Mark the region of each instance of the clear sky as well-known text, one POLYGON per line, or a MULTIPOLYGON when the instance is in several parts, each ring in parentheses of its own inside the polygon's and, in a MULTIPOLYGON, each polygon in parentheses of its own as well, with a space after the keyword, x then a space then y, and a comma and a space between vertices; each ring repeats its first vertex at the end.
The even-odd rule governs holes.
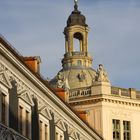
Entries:
MULTIPOLYGON (((79 8, 86 17, 87 19, 87 23, 90 27, 89 40, 89 50, 90 54, 93 58, 93 68, 96 69, 98 68, 98 64, 102 63, 106 69, 108 73, 112 85, 117 86, 128 88, 130 87, 140 89, 140 0, 79 0, 79 8)), ((64 51, 64 39, 63 30, 66 25, 66 21, 68 17, 73 9, 73 0, 0 0, 0 32, 22 55, 27 56, 32 56, 36 55, 41 57, 42 61, 41 68, 41 72, 44 77, 52 78, 61 68, 61 60, 63 57, 64 51)))

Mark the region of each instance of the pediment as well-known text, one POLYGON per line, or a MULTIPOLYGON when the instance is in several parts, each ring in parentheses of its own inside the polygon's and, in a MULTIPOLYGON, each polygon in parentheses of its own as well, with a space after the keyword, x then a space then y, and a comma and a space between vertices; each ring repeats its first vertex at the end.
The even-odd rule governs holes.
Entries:
POLYGON ((8 88, 12 88, 12 86, 9 80, 10 79, 6 73, 7 72, 3 71, 1 72, 0 73, 0 83, 1 83, 8 88))
POLYGON ((70 133, 70 137, 71 137, 75 139, 79 139, 78 136, 77 132, 73 131, 70 133))
POLYGON ((61 120, 60 120, 56 123, 56 127, 57 125, 61 130, 66 131, 66 127, 63 121, 61 120))
POLYGON ((20 98, 21 98, 26 102, 31 105, 35 105, 34 104, 31 97, 29 92, 28 91, 24 91, 24 92, 20 94, 20 98))
POLYGON ((50 111, 47 107, 45 107, 41 109, 40 108, 39 112, 50 120, 52 120, 52 117, 50 111))

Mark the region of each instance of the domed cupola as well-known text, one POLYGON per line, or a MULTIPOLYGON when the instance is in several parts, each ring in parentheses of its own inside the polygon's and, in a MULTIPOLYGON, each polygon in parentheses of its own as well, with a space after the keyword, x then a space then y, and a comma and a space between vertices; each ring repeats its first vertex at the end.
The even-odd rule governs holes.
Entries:
POLYGON ((73 10, 67 21, 67 27, 74 26, 75 25, 88 26, 86 23, 86 19, 84 15, 83 16, 79 10, 78 11, 78 6, 76 1, 74 7, 74 12, 73 10))
POLYGON ((93 69, 92 68, 92 59, 89 54, 88 51, 88 36, 89 28, 87 24, 86 23, 86 18, 81 13, 78 9, 78 7, 77 0, 75 0, 74 9, 68 19, 66 27, 64 28, 65 42, 65 52, 64 56, 62 60, 62 68, 58 73, 50 82, 54 87, 65 88, 67 88, 71 90, 82 89, 80 88, 84 89, 88 87, 90 88, 92 85, 93 81, 95 78, 96 71, 93 69))

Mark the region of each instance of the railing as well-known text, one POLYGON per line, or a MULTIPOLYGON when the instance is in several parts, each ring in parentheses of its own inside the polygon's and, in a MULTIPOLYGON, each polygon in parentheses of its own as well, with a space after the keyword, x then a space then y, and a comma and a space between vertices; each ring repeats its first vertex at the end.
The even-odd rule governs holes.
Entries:
POLYGON ((137 91, 136 94, 136 98, 139 99, 140 99, 140 91, 137 91))
POLYGON ((91 89, 89 88, 87 89, 83 89, 71 90, 69 96, 70 101, 72 99, 73 99, 81 97, 86 97, 91 96, 91 89))
POLYGON ((115 95, 119 95, 119 88, 113 87, 111 87, 111 94, 115 95))
POLYGON ((74 56, 79 55, 77 56, 81 55, 82 56, 86 54, 84 52, 80 52, 76 51, 71 53, 73 54, 72 55, 74 56))
POLYGON ((129 96, 131 96, 130 93, 129 89, 121 89, 121 96, 131 97, 129 96))
POLYGON ((133 89, 133 93, 131 90, 131 88, 129 89, 120 88, 116 87, 111 87, 111 94, 115 96, 125 97, 132 98, 133 95, 133 99, 135 96, 136 99, 140 99, 140 91, 137 91, 133 89))
POLYGON ((65 57, 76 56, 85 56, 86 55, 87 57, 88 54, 84 52, 82 52, 78 51, 80 52, 76 51, 75 52, 67 53, 63 56, 65 57))
POLYGON ((111 87, 111 94, 114 95, 121 96, 130 97, 131 96, 130 93, 129 89, 120 88, 116 87, 111 87))
POLYGON ((0 140, 30 140, 19 134, 19 133, 12 129, 7 127, 4 125, 0 123, 0 140))

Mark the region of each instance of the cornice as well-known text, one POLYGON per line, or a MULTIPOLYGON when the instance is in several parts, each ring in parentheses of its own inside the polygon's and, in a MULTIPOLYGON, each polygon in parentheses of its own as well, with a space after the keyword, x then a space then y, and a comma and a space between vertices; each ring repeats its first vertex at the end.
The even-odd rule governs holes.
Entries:
POLYGON ((140 107, 140 100, 139 100, 128 98, 124 97, 126 98, 120 97, 109 95, 102 94, 98 95, 93 95, 89 97, 84 98, 83 96, 82 98, 70 101, 69 102, 70 105, 78 105, 89 104, 93 103, 92 104, 94 103, 95 104, 104 102, 109 103, 124 105, 127 105, 135 107, 140 107))

